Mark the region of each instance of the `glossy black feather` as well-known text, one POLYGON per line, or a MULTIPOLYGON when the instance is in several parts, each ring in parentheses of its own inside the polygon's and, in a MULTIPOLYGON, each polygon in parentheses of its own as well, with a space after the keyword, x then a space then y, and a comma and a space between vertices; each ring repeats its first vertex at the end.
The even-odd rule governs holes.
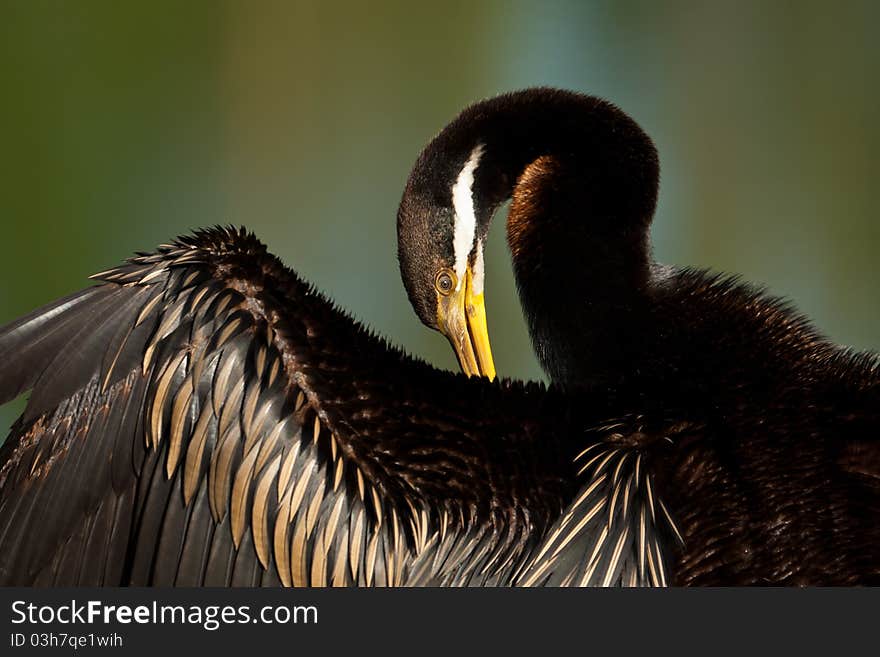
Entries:
MULTIPOLYGON (((591 400, 630 399, 602 425, 612 427, 602 440, 643 456, 659 494, 680 524, 683 541, 668 542, 677 583, 876 583, 880 566, 878 501, 880 497, 880 358, 874 353, 856 353, 828 341, 789 304, 732 277, 656 263, 651 256, 649 228, 657 200, 659 165, 655 146, 633 119, 605 100, 562 90, 539 88, 502 95, 468 107, 431 141, 417 160, 400 204, 398 230, 401 271, 413 306, 426 325, 436 327, 436 293, 433 283, 439 267, 450 267, 448 227, 461 221, 451 193, 465 161, 480 152, 470 191, 477 223, 469 263, 477 260, 496 208, 510 198, 507 232, 515 276, 535 352, 550 379, 573 395, 585 392, 591 400)), ((602 525, 573 540, 596 541, 602 525)), ((562 581, 571 563, 559 564, 562 581)))
POLYGON ((31 388, 47 366, 89 319, 95 306, 113 292, 112 288, 93 287, 78 292, 42 307, 4 327, 0 342, 0 403, 5 403, 22 392, 31 388))
MULTIPOLYGON (((187 294, 189 309, 155 346, 146 374, 141 369, 152 335, 132 351, 130 372, 101 393, 101 371, 48 416, 18 427, 4 449, 0 486, 0 533, 4 582, 251 585, 285 583, 484 585, 511 584, 664 583, 639 564, 633 510, 648 500, 643 486, 631 494, 628 506, 575 457, 587 448, 629 456, 621 479, 640 455, 642 471, 655 477, 654 514, 646 536, 675 581, 725 583, 787 577, 784 572, 750 564, 712 563, 702 532, 728 532, 730 519, 748 516, 750 495, 761 495, 775 470, 745 476, 752 491, 735 497, 744 456, 724 456, 719 477, 705 477, 695 488, 688 467, 718 459, 720 433, 706 433, 706 417, 687 408, 657 407, 637 387, 562 393, 506 382, 494 384, 441 373, 397 353, 353 323, 276 262, 249 235, 218 230, 185 240, 163 260, 152 257, 142 277, 195 250, 206 264, 213 260, 225 274, 185 289, 182 276, 153 276, 154 285, 168 285, 152 325, 156 330, 187 294), (228 478, 212 508, 209 491, 218 481, 218 455, 226 449, 228 478), (170 479, 167 471, 175 422, 182 439, 170 479), (600 516, 586 518, 592 506, 578 502, 587 492, 605 503, 600 516), (266 562, 256 553, 256 519, 265 518, 262 534, 266 562), (197 485, 188 502, 184 482, 188 459, 197 485), (81 442, 71 442, 68 420, 85 428, 81 442), (241 317, 234 303, 260 308, 264 314, 241 317), (76 562, 71 546, 80 546, 94 563, 76 562), (235 535, 232 507, 240 499, 240 534, 235 535), (42 476, 42 448, 57 456, 42 476), (241 289, 224 294, 228 271, 241 289), (105 543, 94 538, 97 525, 111 537, 105 543), (697 508, 713 522, 693 524, 697 508), (615 557, 621 527, 631 527, 615 557), (297 543, 299 523, 313 528, 297 543), (577 526, 577 531, 559 548, 558 539, 577 526), (555 523, 565 521, 567 529, 554 536, 555 523), (44 526, 45 508, 58 515, 44 526), (604 529, 611 537, 595 552, 604 529), (680 547, 673 518, 685 540, 680 547), (245 481, 237 499, 236 479, 245 481), (265 500, 255 516, 254 500, 265 500), (671 519, 660 513, 665 500, 671 519)), ((810 572, 810 581, 850 582, 872 573, 870 554, 841 556, 849 567, 810 572)), ((871 468, 866 475, 854 474, 853 485, 864 487, 864 523, 875 513, 871 468)), ((875 390, 863 378, 848 376, 843 383, 855 388, 854 401, 875 390)), ((824 551, 831 550, 826 532, 839 533, 832 518, 817 535, 824 551)), ((737 290, 717 281, 710 294, 722 301, 737 290)), ((837 512, 851 518, 853 501, 843 501, 837 512)), ((864 449, 843 435, 840 450, 864 449)), ((733 438, 745 429, 733 423, 724 430, 733 438)), ((126 308, 110 317, 137 318, 126 308)), ((841 371, 849 371, 850 361, 839 356, 841 371)), ((863 538, 877 531, 862 524, 863 538)))
MULTIPOLYGON (((508 385, 503 389, 432 370, 394 350, 361 329, 286 270, 251 237, 237 231, 219 230, 197 235, 107 275, 127 284, 104 283, 114 291, 102 297, 101 320, 88 332, 72 317, 71 354, 55 354, 57 366, 38 380, 31 408, 4 447, 0 478, 0 574, 5 583, 36 583, 48 568, 55 584, 409 584, 412 564, 423 555, 422 582, 482 583, 492 574, 476 572, 491 557, 523 553, 530 533, 547 524, 571 487, 561 473, 570 470, 566 449, 539 456, 539 440, 556 447, 568 443, 564 419, 543 408, 546 399, 540 390, 508 385), (508 514, 492 507, 501 498, 528 500, 533 512, 510 545, 495 549, 495 528, 508 514), (470 538, 459 541, 455 561, 427 558, 439 541, 440 523, 447 541, 464 532, 470 538), (476 428, 470 424, 474 408, 490 405, 492 396, 501 401, 476 428), (513 470, 504 474, 496 458, 511 459, 513 470), (392 395, 395 403, 378 409, 374 401, 392 395), (473 557, 472 571, 462 571, 457 561, 473 557), (89 552, 87 567, 75 557, 76 550, 89 552), (51 407, 68 384, 67 398, 51 407), (531 456, 527 469, 515 463, 531 456), (410 463, 393 454, 411 453, 410 463), (532 418, 525 434, 523 414, 532 418), (97 540, 97 527, 108 540, 97 540)), ((513 557, 506 572, 492 581, 513 581, 513 557)))

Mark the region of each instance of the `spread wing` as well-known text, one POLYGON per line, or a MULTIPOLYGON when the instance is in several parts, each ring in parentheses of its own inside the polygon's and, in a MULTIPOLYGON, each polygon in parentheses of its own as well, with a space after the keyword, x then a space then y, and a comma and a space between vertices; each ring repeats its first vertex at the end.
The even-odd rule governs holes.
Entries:
POLYGON ((675 528, 656 496, 639 450, 615 446, 615 433, 572 430, 564 396, 516 383, 491 384, 441 372, 407 357, 366 332, 281 265, 254 237, 233 229, 214 229, 181 239, 96 276, 101 284, 46 306, 0 330, 0 403, 30 389, 29 403, 0 452, 0 585, 504 585, 663 584, 666 580, 660 526, 675 528))
MULTIPOLYGON (((253 237, 237 231, 217 229, 196 234, 95 276, 103 283, 50 305, 0 330, 0 403, 31 389, 29 404, 2 449, 0 464, 0 583, 30 585, 376 585, 443 581, 467 583, 485 562, 474 556, 468 569, 454 568, 454 560, 485 546, 492 533, 477 519, 491 495, 474 487, 475 465, 484 455, 475 428, 463 424, 468 415, 425 418, 436 409, 429 390, 406 396, 414 377, 468 383, 404 357, 361 329, 283 267, 253 237), (403 465, 392 447, 410 451, 403 465), (398 408, 395 412, 376 401, 391 399, 398 408), (410 568, 421 553, 417 576, 410 568)), ((499 408, 497 429, 515 434, 516 419, 502 419, 509 409, 499 408)))

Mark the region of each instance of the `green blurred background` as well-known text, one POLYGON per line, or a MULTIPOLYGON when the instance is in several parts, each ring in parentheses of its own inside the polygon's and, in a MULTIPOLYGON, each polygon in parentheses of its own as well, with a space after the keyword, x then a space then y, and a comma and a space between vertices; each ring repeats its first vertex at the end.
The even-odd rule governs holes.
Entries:
MULTIPOLYGON (((467 103, 499 92, 536 84, 564 86, 607 97, 625 109, 654 137, 661 155, 663 185, 653 235, 657 259, 739 273, 793 299, 832 339, 861 348, 880 348, 880 304, 878 300, 880 227, 874 201, 880 174, 879 3, 442 2, 438 3, 153 2, 149 3, 1 1, 0 6, 0 153, 0 215, 4 231, 0 267, 0 324, 86 284, 86 276, 195 227, 219 223, 246 223, 288 264, 355 315, 409 351, 448 369, 456 366, 445 340, 420 326, 407 302, 396 265, 395 211, 409 168, 425 142, 467 103)), ((540 378, 516 300, 503 231, 495 228, 487 257, 487 306, 498 371, 505 376, 540 378)), ((0 409, 0 433, 22 407, 21 400, 0 409)))

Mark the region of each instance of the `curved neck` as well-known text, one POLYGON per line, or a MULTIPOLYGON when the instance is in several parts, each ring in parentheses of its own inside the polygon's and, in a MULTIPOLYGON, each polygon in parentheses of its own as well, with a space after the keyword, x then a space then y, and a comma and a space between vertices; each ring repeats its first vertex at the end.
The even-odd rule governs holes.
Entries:
POLYGON ((601 383, 629 375, 646 347, 641 341, 649 310, 648 295, 650 264, 648 228, 656 202, 658 175, 657 156, 653 144, 632 119, 613 106, 595 98, 564 92, 535 90, 482 104, 479 118, 471 123, 485 151, 475 178, 475 197, 484 232, 496 208, 510 197, 512 201, 506 228, 519 292, 537 356, 551 379, 560 384, 601 383))

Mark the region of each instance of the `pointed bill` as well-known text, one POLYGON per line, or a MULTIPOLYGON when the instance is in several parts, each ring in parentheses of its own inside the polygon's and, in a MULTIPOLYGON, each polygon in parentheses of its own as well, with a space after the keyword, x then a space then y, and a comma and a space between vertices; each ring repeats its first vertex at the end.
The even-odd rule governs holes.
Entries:
POLYGON ((463 372, 469 376, 478 375, 485 376, 493 381, 496 373, 489 340, 483 292, 475 293, 474 286, 474 277, 472 269, 469 265, 466 271, 465 282, 449 295, 438 299, 438 327, 449 340, 455 352, 463 372))

